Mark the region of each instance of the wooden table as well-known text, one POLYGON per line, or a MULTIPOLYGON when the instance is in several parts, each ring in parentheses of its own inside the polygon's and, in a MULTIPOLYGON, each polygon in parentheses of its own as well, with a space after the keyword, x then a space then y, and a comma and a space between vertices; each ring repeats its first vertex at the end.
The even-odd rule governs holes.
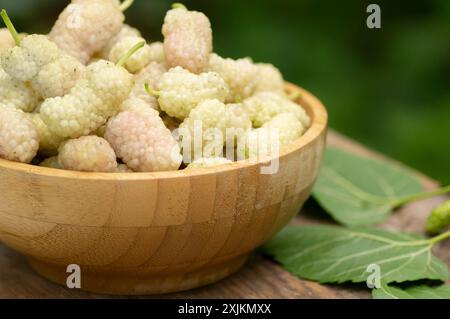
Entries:
MULTIPOLYGON (((190 291, 155 297, 190 299, 188 298, 370 298, 370 292, 362 285, 351 285, 339 286, 321 285, 314 282, 299 279, 284 270, 271 260, 255 253, 245 267, 234 275, 216 284, 190 291)), ((0 298, 110 298, 106 296, 100 296, 74 290, 69 290, 49 282, 33 273, 26 263, 23 257, 0 244, 0 298)), ((398 230, 418 232, 423 232, 425 221, 432 207, 443 201, 446 197, 440 197, 411 204, 401 209, 383 225, 384 228, 398 230)), ((355 153, 376 157, 382 156, 334 132, 330 132, 327 144, 349 150, 355 153)), ((329 218, 324 214, 317 214, 318 210, 313 203, 309 203, 291 224, 305 224, 330 223, 329 218)), ((438 246, 435 251, 436 255, 450 265, 450 241, 446 241, 438 246)), ((438 186, 436 182, 427 177, 417 173, 427 189, 432 189, 438 186)))

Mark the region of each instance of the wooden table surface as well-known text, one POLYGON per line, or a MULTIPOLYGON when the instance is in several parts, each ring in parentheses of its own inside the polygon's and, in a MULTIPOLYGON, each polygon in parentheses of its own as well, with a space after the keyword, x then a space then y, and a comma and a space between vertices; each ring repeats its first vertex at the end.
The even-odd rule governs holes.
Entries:
MULTIPOLYGON (((255 252, 246 266, 234 275, 218 283, 191 291, 160 296, 156 296, 152 298, 180 298, 184 299, 195 298, 370 298, 370 292, 362 286, 352 285, 339 286, 321 285, 314 282, 299 279, 284 270, 271 260, 255 252)), ((0 242, 0 298, 110 298, 112 297, 95 295, 75 290, 70 290, 51 283, 33 273, 26 263, 23 257, 4 246, 0 242)), ((445 196, 415 203, 402 208, 381 227, 389 229, 418 232, 423 232, 425 221, 431 209, 436 205, 445 200, 445 196)), ((376 157, 382 156, 334 132, 330 132, 328 139, 328 144, 342 148, 360 154, 376 157)), ((311 201, 292 222, 292 224, 308 224, 329 223, 329 218, 318 210, 311 201)), ((450 241, 446 241, 438 246, 434 252, 450 266, 450 241)), ((418 173, 426 188, 431 189, 438 187, 436 182, 418 173)))

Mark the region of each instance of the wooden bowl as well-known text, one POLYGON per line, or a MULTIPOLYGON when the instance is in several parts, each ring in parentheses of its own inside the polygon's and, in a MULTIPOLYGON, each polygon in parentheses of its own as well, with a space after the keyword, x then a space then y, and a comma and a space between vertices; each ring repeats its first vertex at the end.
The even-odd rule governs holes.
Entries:
POLYGON ((52 281, 66 285, 68 264, 78 264, 81 268, 81 289, 97 293, 114 294, 160 294, 190 289, 215 282, 238 270, 245 262, 248 254, 284 227, 299 210, 309 196, 314 182, 318 174, 326 139, 327 114, 322 104, 309 93, 291 84, 287 84, 288 92, 301 93, 298 102, 303 105, 313 120, 311 127, 303 137, 282 151, 278 173, 271 175, 260 175, 260 167, 268 164, 239 162, 215 168, 187 171, 123 174, 84 173, 51 169, 0 160, 0 241, 25 255, 36 272, 52 281))

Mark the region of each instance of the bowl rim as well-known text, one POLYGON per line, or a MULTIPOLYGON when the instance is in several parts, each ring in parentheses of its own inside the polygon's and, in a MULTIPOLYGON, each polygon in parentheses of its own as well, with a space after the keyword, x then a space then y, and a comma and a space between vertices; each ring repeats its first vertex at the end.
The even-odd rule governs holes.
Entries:
MULTIPOLYGON (((245 168, 249 168, 267 164, 270 160, 254 162, 244 160, 214 167, 172 171, 154 172, 114 173, 81 172, 49 168, 28 164, 9 161, 0 158, 0 169, 3 169, 45 177, 77 179, 120 181, 147 180, 151 180, 170 179, 182 177, 193 177, 221 173, 245 168)), ((289 145, 283 148, 278 157, 281 158, 306 147, 313 142, 326 131, 328 123, 328 114, 323 104, 312 94, 308 91, 292 83, 286 82, 285 87, 287 92, 299 92, 299 98, 295 101, 304 107, 313 120, 311 125, 303 136, 289 145)))

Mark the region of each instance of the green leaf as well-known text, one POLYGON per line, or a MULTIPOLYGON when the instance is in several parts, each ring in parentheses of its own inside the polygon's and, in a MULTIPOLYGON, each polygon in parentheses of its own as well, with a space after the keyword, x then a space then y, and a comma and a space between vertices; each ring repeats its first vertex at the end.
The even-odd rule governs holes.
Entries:
POLYGON ((444 285, 433 287, 422 285, 418 286, 414 286, 403 290, 403 289, 396 287, 389 286, 383 283, 382 283, 380 289, 372 289, 372 295, 374 299, 450 299, 450 285, 444 285))
POLYGON ((375 265, 379 267, 380 280, 386 283, 412 281, 426 279, 446 281, 448 277, 448 270, 446 265, 432 254, 432 248, 434 244, 450 236, 447 234, 428 240, 416 235, 388 231, 376 229, 350 229, 328 226, 309 226, 305 227, 292 227, 286 229, 276 236, 263 247, 263 252, 271 256, 283 265, 285 269, 299 277, 324 283, 365 282, 373 272, 367 272, 368 265, 375 265))
POLYGON ((331 148, 327 150, 322 169, 313 191, 313 196, 319 203, 337 222, 349 226, 365 226, 383 222, 402 201, 402 199, 417 193, 423 192, 423 187, 419 180, 405 169, 386 162, 373 159, 360 157, 337 149, 331 148))

